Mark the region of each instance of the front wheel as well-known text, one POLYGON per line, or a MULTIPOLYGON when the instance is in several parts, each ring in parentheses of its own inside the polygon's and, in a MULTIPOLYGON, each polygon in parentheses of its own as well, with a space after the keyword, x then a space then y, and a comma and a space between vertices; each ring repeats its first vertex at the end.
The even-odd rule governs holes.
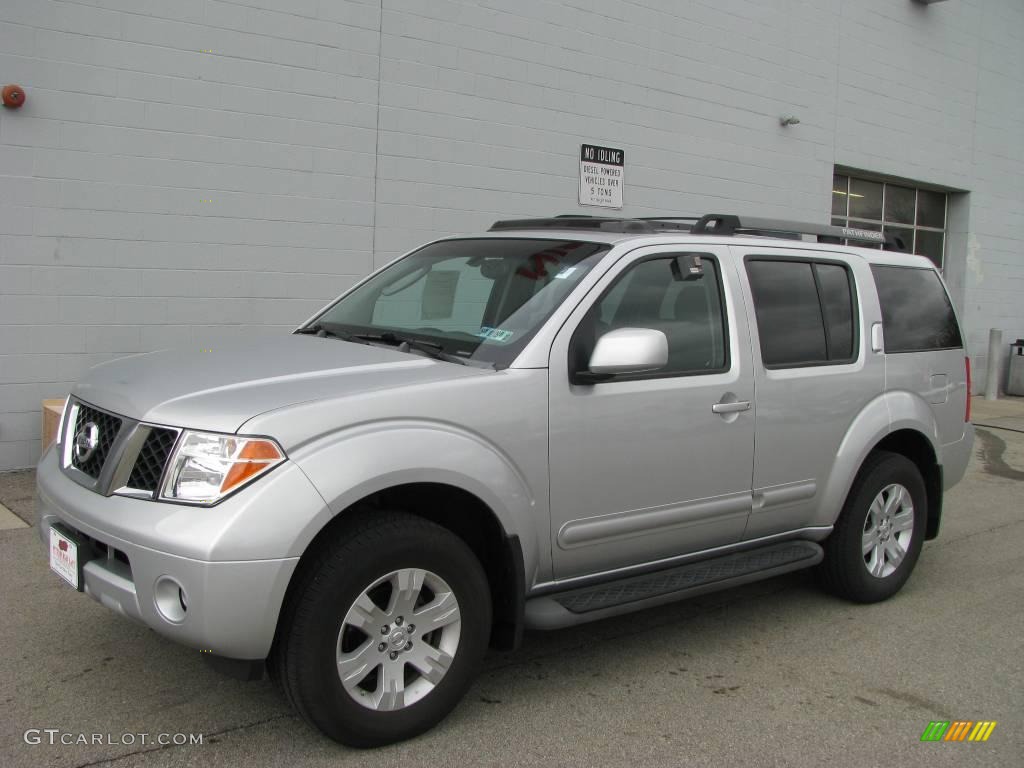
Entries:
POLYGON ((922 548, 926 523, 927 497, 924 482, 916 465, 902 455, 880 451, 869 456, 856 479, 832 534, 824 545, 825 557, 818 571, 824 586, 833 593, 855 602, 870 603, 887 599, 901 589, 913 570, 922 548))
POLYGON ((428 730, 452 710, 472 682, 487 645, 491 624, 491 602, 487 580, 478 559, 462 540, 444 528, 406 513, 386 512, 371 515, 325 547, 305 568, 284 613, 274 660, 285 693, 301 716, 328 736, 349 746, 372 747, 407 739, 428 730))

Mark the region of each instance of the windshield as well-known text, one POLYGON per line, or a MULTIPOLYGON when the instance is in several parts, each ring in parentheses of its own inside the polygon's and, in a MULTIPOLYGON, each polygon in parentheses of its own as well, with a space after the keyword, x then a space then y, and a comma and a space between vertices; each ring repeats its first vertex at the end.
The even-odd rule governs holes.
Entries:
POLYGON ((394 334, 433 343, 447 354, 501 368, 507 367, 565 297, 610 247, 605 244, 563 240, 483 238, 440 241, 419 249, 378 274, 335 303, 310 324, 350 335, 394 334))

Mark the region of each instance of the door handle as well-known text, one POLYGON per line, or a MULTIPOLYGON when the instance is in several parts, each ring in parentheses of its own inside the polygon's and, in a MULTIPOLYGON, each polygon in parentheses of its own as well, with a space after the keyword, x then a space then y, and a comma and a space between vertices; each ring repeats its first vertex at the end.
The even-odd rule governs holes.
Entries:
POLYGON ((752 407, 750 401, 736 401, 734 402, 721 402, 717 403, 712 406, 712 411, 717 414, 726 414, 740 412, 749 410, 752 407))

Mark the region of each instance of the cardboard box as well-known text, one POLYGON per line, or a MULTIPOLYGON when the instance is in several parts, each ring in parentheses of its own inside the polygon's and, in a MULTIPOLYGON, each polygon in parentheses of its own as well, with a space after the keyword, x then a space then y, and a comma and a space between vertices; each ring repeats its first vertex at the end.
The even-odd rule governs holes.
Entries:
POLYGON ((66 399, 50 399, 42 401, 41 452, 45 452, 48 447, 55 441, 59 427, 60 419, 66 399))

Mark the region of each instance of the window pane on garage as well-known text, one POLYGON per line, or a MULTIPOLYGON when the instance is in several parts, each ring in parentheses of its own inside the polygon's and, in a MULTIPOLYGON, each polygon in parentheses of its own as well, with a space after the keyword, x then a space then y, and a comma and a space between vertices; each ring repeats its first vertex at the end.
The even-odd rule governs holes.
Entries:
POLYGON ((835 174, 833 180, 832 205, 832 215, 845 217, 847 213, 848 189, 848 177, 843 175, 835 174))
POLYGON ((944 233, 929 230, 919 229, 917 232, 914 253, 921 255, 927 256, 937 267, 941 268, 943 263, 943 255, 944 233))
POLYGON ((920 190, 918 194, 917 219, 917 226, 944 228, 945 222, 946 194, 925 190, 920 190))
POLYGON ((903 245, 907 252, 913 252, 914 246, 914 228, 896 227, 888 225, 884 225, 884 233, 898 237, 902 240, 903 245))
POLYGON ((888 184, 885 189, 885 221, 894 223, 913 224, 915 213, 915 189, 888 184))
POLYGON ((868 181, 861 179, 851 178, 849 194, 849 217, 871 219, 881 221, 882 217, 882 195, 883 185, 878 182, 868 181))
MULTIPOLYGON (((833 173, 833 180, 831 221, 835 225, 882 231, 900 238, 906 252, 925 255, 942 268, 948 194, 939 191, 919 188, 911 183, 893 183, 860 178, 846 173, 833 173), (848 212, 844 214, 839 199, 846 197, 848 212), (845 189, 847 195, 837 194, 845 189)), ((873 247, 863 243, 849 241, 848 246, 873 247)))

